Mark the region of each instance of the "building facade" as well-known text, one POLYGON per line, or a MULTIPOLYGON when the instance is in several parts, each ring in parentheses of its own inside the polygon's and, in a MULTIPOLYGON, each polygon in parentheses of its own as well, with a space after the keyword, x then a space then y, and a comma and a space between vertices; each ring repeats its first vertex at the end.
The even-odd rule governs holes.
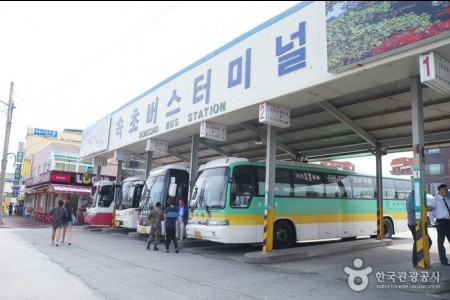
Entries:
MULTIPOLYGON (((49 221, 48 212, 52 207, 56 206, 59 199, 70 201, 75 213, 81 208, 88 204, 92 184, 97 180, 94 174, 94 168, 91 162, 83 162, 80 157, 81 131, 75 130, 69 130, 61 132, 46 130, 29 129, 26 139, 26 145, 22 170, 23 185, 21 191, 22 204, 25 208, 24 214, 40 221, 49 221)), ((102 168, 101 179, 114 181, 117 170, 117 163, 109 163, 106 167, 102 168)))
POLYGON ((444 148, 438 148, 430 149, 426 150, 425 155, 425 164, 426 184, 426 188, 427 192, 434 196, 436 192, 439 185, 443 183, 450 185, 450 147, 446 147, 444 148))
POLYGON ((390 171, 391 175, 412 175, 412 158, 404 157, 400 158, 397 158, 392 160, 390 166, 391 164, 391 169, 390 171))
MULTIPOLYGON (((450 147, 427 149, 425 152, 425 184, 427 193, 434 195, 436 192, 439 185, 443 183, 450 184, 450 147)), ((404 157, 403 158, 399 158, 391 160, 391 175, 412 175, 412 168, 413 162, 412 158, 404 157)))
POLYGON ((320 161, 320 165, 325 166, 331 167, 335 168, 339 170, 351 171, 355 171, 355 166, 353 163, 346 161, 342 162, 336 161, 329 160, 331 161, 320 161))

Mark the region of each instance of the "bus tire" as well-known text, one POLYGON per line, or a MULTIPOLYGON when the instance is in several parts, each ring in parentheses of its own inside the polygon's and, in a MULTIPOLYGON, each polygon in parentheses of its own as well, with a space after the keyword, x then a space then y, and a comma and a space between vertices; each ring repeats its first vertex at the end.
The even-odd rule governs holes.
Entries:
POLYGON ((384 218, 383 221, 384 237, 387 238, 391 239, 393 234, 394 234, 394 227, 391 220, 388 218, 384 218))
POLYGON ((291 247, 294 242, 294 231, 292 226, 291 223, 285 220, 281 220, 276 222, 275 222, 274 226, 273 237, 273 245, 275 249, 281 249, 291 247))

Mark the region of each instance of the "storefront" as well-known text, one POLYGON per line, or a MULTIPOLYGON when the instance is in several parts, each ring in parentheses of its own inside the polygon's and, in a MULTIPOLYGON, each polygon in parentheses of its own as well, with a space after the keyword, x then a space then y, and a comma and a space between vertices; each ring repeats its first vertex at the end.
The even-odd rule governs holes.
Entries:
MULTIPOLYGON (((48 211, 57 205, 58 200, 67 200, 71 202, 74 214, 77 215, 79 208, 85 207, 88 203, 92 185, 96 180, 96 176, 88 173, 80 173, 56 171, 51 171, 29 179, 25 181, 25 189, 21 192, 25 194, 26 211, 33 219, 44 222, 50 222, 48 211)), ((114 180, 114 177, 102 176, 101 180, 114 180)))

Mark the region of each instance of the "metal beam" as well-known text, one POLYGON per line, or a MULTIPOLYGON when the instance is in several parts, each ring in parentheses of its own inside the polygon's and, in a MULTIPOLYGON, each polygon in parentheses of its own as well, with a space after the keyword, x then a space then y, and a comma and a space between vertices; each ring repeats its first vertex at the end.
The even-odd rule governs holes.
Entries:
MULTIPOLYGON (((319 157, 335 156, 341 153, 347 153, 368 152, 370 147, 367 143, 361 143, 360 144, 348 145, 335 146, 330 148, 326 148, 305 150, 299 153, 302 157, 310 158, 319 157)), ((411 150, 412 144, 412 136, 404 137, 398 136, 400 137, 389 139, 379 141, 379 146, 382 147, 389 148, 387 149, 402 147, 406 149, 404 151, 411 150)), ((439 132, 437 133, 430 133, 425 135, 425 144, 449 143, 450 139, 450 132, 439 132)))
MULTIPOLYGON (((259 135, 263 141, 267 143, 266 132, 263 131, 248 122, 244 122, 240 124, 240 125, 248 130, 249 130, 259 135)), ((281 149, 290 155, 295 158, 297 157, 297 151, 285 144, 281 142, 277 141, 276 143, 277 147, 281 149)))
POLYGON ((147 151, 146 168, 145 178, 147 179, 149 175, 152 168, 153 152, 154 151, 147 151))
POLYGON ((203 138, 200 138, 199 141, 202 144, 213 150, 226 157, 233 157, 234 155, 226 151, 215 145, 203 138))
POLYGON ((168 149, 167 152, 168 153, 171 155, 176 157, 179 158, 179 159, 189 163, 190 162, 190 158, 186 156, 182 155, 175 151, 170 149, 168 149))
POLYGON ((331 104, 329 101, 323 101, 318 103, 319 105, 339 120, 348 126, 356 133, 369 143, 371 146, 376 147, 377 145, 376 139, 371 136, 370 134, 357 124, 331 104))
MULTIPOLYGON (((435 133, 425 134, 424 138, 425 140, 425 144, 433 144, 441 142, 446 143, 450 142, 450 132, 438 132, 440 133, 435 133)), ((408 147, 412 147, 412 137, 410 136, 408 137, 401 137, 393 139, 385 140, 381 140, 380 143, 384 146, 389 148, 399 146, 407 145, 408 147)))
POLYGON ((190 200, 192 193, 194 187, 198 172, 198 151, 199 139, 200 139, 198 134, 196 134, 191 136, 191 159, 190 163, 189 184, 189 189, 188 191, 190 200))
POLYGON ((370 152, 369 145, 365 143, 353 145, 336 146, 329 148, 314 149, 308 150, 303 151, 300 153, 302 157, 310 158, 311 157, 316 157, 332 155, 336 155, 342 153, 366 152, 368 153, 370 152))

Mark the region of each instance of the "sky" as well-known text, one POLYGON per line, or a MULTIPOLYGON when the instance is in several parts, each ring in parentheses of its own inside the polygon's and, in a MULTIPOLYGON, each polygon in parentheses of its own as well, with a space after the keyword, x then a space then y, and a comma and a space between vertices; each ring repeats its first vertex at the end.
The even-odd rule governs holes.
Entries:
MULTIPOLYGON (((16 153, 19 141, 24 141, 28 127, 59 131, 66 129, 85 129, 134 98, 173 74, 237 37, 298 3, 293 1, 185 2, 166 1, 162 2, 117 2, 17 2, 1 1, 0 6, 0 35, 2 42, 0 49, 0 101, 8 102, 10 83, 14 82, 14 107, 8 152, 16 153)), ((0 103, 0 136, 3 146, 7 105, 0 103)), ((356 170, 370 173, 374 173, 375 163, 373 158, 373 163, 363 162, 356 170), (362 166, 371 168, 362 171, 362 166)), ((8 172, 13 169, 11 156, 8 160, 8 172)), ((389 165, 391 159, 383 159, 383 163, 389 165)), ((395 153, 395 157, 406 156, 395 153)))

